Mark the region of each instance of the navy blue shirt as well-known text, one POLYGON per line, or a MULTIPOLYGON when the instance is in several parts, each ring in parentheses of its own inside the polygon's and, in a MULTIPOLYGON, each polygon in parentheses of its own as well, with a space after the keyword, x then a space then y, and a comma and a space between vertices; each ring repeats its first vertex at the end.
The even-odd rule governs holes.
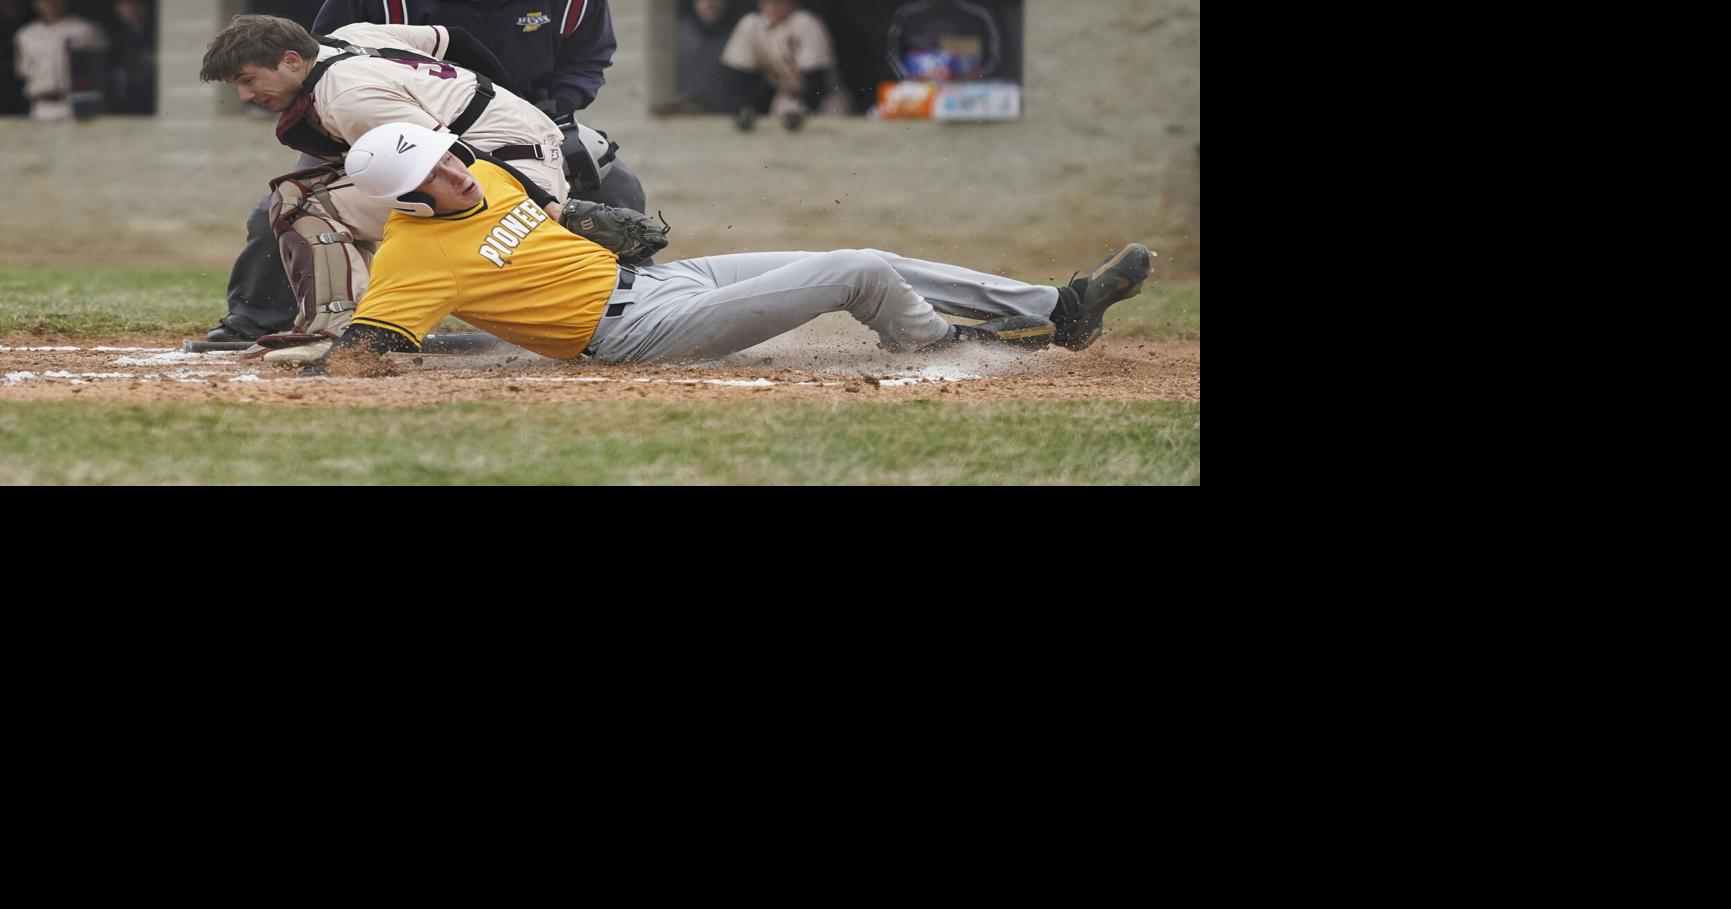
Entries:
POLYGON ((591 105, 605 81, 603 70, 609 66, 617 46, 607 0, 326 0, 311 29, 313 35, 328 35, 331 31, 353 23, 432 25, 461 28, 470 33, 496 55, 509 72, 520 94, 532 102, 556 98, 579 110, 591 105))

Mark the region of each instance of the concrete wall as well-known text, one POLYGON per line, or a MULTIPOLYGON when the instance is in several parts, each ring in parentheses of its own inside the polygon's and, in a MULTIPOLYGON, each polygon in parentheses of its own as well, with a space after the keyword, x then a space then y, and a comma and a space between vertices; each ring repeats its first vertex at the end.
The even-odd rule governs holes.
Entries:
MULTIPOLYGON (((873 246, 1022 276, 1063 278, 1121 242, 1138 238, 1160 251, 1160 275, 1195 276, 1200 268, 1200 0, 1027 0, 1025 118, 1009 125, 818 119, 791 135, 770 121, 743 135, 724 117, 651 118, 647 107, 672 89, 670 40, 673 0, 613 0, 620 48, 602 96, 585 118, 622 142, 622 155, 645 181, 651 203, 675 225, 669 254, 681 257, 732 251, 873 246)), ((199 85, 196 75, 204 45, 231 15, 238 0, 164 0, 161 115, 58 124, 0 121, 0 161, 8 204, 0 209, 0 263, 156 263, 226 267, 243 236, 242 221, 270 177, 289 168, 295 156, 274 142, 272 118, 239 112, 229 87, 199 85)))

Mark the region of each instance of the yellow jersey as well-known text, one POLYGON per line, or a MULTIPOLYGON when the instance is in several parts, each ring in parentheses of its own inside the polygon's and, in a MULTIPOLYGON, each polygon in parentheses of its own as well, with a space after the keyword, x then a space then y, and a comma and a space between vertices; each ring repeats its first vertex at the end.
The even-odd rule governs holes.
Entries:
POLYGON ((419 347, 425 337, 446 315, 453 315, 489 333, 554 360, 575 358, 586 348, 619 278, 615 254, 565 229, 530 198, 510 173, 486 161, 477 161, 468 168, 483 191, 483 201, 468 211, 429 218, 393 213, 384 226, 382 245, 372 261, 370 282, 353 316, 353 324, 374 326, 400 334, 419 347))

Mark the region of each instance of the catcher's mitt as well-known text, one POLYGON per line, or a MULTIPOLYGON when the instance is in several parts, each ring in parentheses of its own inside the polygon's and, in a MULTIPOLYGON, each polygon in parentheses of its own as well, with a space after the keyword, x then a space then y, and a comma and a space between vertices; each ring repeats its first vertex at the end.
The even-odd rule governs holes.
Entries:
POLYGON ((622 262, 649 258, 668 245, 667 234, 670 227, 663 218, 658 225, 656 220, 638 212, 597 203, 573 199, 565 203, 559 222, 567 229, 615 253, 622 262))

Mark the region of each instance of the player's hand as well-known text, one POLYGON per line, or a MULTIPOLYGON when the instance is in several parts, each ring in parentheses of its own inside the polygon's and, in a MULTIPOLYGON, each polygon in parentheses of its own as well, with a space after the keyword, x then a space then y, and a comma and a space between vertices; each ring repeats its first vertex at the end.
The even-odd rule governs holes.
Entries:
POLYGON ((557 202, 550 202, 543 208, 549 217, 558 223, 562 215, 563 209, 561 204, 557 202))
POLYGON ((568 114, 579 108, 572 101, 562 98, 546 98, 533 102, 533 106, 545 113, 549 118, 556 121, 563 115, 568 114))

